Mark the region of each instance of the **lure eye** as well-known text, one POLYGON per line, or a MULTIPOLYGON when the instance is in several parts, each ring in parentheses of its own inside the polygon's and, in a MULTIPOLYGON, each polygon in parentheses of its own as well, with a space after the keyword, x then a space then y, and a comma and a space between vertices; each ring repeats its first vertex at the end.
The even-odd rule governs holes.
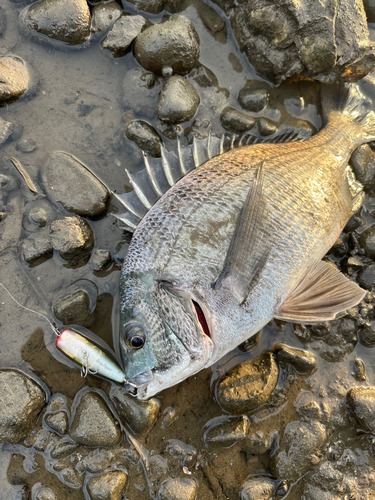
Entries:
POLYGON ((143 331, 140 326, 136 325, 127 325, 129 326, 125 327, 124 333, 126 342, 129 347, 133 349, 139 349, 143 347, 145 343, 145 336, 143 331))

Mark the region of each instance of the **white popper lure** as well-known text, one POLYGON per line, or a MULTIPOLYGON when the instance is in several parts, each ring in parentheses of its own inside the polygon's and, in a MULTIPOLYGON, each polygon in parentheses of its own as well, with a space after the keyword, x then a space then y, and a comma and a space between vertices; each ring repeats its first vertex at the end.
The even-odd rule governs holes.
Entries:
POLYGON ((64 329, 59 335, 56 341, 56 346, 69 357, 82 366, 82 373, 84 377, 89 373, 99 375, 122 384, 125 380, 125 375, 118 365, 114 362, 98 347, 81 335, 69 329, 64 329))

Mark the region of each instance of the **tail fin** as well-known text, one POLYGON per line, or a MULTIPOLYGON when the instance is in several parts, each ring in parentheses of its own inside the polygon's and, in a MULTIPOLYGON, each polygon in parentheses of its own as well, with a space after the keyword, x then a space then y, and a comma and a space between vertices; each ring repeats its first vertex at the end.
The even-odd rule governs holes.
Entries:
POLYGON ((352 122, 357 124, 360 128, 360 132, 363 142, 367 142, 375 140, 375 113, 371 109, 375 105, 361 91, 357 84, 335 84, 331 85, 321 84, 321 99, 323 116, 323 120, 326 124, 333 113, 341 112, 344 115, 352 122))

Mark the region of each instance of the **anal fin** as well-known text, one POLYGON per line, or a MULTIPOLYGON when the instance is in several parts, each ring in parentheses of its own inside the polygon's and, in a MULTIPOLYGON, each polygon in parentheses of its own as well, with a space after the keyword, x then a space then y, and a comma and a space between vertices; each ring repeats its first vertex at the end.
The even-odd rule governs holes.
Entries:
POLYGON ((305 323, 312 323, 334 319, 338 313, 356 305, 362 300, 366 292, 355 283, 346 278, 334 265, 324 261, 319 261, 312 266, 301 278, 295 287, 281 306, 275 317, 282 320, 287 321, 305 323))

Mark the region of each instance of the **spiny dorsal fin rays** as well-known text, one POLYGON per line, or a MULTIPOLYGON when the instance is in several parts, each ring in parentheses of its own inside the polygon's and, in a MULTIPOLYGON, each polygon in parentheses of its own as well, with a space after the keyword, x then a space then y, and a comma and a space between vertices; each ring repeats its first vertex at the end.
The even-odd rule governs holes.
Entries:
POLYGON ((177 149, 178 155, 180 162, 180 169, 183 176, 185 176, 187 173, 183 156, 181 150, 182 150, 181 145, 180 139, 178 137, 177 139, 177 149))
POLYGON ((174 179, 170 163, 168 158, 167 151, 162 145, 161 148, 161 161, 164 173, 167 180, 170 186, 173 186, 176 182, 176 180, 174 179))
POLYGON ((154 173, 154 169, 152 169, 147 155, 145 154, 147 153, 143 153, 143 157, 146 171, 150 180, 150 181, 155 192, 159 199, 162 195, 163 195, 163 193, 158 181, 154 173))
POLYGON ((132 192, 126 193, 121 194, 113 193, 113 195, 128 211, 130 213, 140 221, 147 212, 143 204, 141 204, 135 192, 133 190, 132 192))
POLYGON ((127 174, 131 185, 138 198, 148 211, 151 207, 152 209, 152 204, 147 198, 140 185, 138 185, 133 176, 126 168, 125 170, 127 174))

